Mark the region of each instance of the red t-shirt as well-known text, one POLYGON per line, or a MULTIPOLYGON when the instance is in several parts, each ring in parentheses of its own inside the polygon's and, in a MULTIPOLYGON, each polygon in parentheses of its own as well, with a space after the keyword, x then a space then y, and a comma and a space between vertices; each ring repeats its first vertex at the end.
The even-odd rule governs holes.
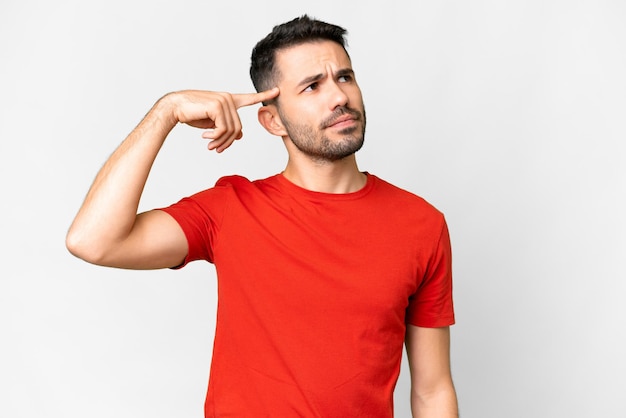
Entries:
POLYGON ((333 194, 314 192, 296 186, 280 175, 252 182, 238 175, 219 179, 216 186, 163 209, 177 220, 186 234, 190 248, 185 263, 195 260, 206 260, 215 264, 218 278, 218 311, 210 378, 205 407, 205 417, 391 417, 393 413, 393 391, 399 374, 406 323, 427 327, 443 327, 454 323, 449 235, 443 215, 421 198, 368 174, 367 186, 355 193, 333 194))

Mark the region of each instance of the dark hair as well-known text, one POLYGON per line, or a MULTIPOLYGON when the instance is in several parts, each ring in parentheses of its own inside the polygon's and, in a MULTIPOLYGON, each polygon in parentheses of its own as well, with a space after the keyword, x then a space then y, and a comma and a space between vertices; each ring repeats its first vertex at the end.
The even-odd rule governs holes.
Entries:
POLYGON ((251 60, 250 75, 255 88, 259 92, 275 87, 279 74, 275 64, 276 52, 282 49, 305 43, 327 40, 333 41, 342 46, 346 51, 346 42, 344 37, 348 32, 341 27, 310 18, 306 14, 288 22, 275 26, 272 31, 263 39, 257 43, 252 52, 251 60))

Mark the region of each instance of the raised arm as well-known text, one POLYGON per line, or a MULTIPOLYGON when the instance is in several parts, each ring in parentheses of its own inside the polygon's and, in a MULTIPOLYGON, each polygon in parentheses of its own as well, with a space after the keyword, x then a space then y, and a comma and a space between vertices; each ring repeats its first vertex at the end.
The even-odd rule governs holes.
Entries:
POLYGON ((450 336, 449 327, 439 328, 423 328, 407 324, 406 345, 411 375, 411 407, 414 418, 458 418, 458 411, 456 394, 453 384, 450 367, 450 336))
POLYGON ((174 219, 162 211, 153 211, 137 214, 140 198, 151 167, 168 134, 179 122, 207 130, 202 136, 210 140, 208 149, 221 152, 242 136, 242 128, 237 109, 273 98, 278 95, 278 88, 264 92, 240 95, 202 91, 187 91, 171 93, 161 98, 108 159, 96 177, 86 197, 67 234, 66 245, 71 253, 88 262, 106 266, 137 269, 148 269, 172 267, 181 263, 187 253, 187 242, 181 229, 174 219))

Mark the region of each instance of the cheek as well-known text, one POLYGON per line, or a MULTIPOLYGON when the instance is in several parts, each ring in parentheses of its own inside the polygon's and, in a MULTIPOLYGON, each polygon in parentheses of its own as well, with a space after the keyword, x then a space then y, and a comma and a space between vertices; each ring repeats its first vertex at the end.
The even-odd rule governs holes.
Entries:
POLYGON ((320 119, 323 114, 322 110, 317 107, 312 103, 298 103, 289 109, 288 113, 286 115, 289 120, 294 123, 301 125, 308 125, 320 119))
POLYGON ((344 91, 349 98, 350 101, 353 106, 357 106, 362 104, 363 102, 362 95, 360 89, 356 86, 351 86, 347 88, 344 91))

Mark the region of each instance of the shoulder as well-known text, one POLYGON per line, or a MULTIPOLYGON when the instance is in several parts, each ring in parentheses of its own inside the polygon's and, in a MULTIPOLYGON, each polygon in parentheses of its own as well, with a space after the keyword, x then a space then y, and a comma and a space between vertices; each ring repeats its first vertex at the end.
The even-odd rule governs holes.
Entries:
POLYGON ((253 182, 243 176, 239 175, 230 175, 228 176, 224 176, 218 179, 216 183, 215 182, 215 187, 228 187, 232 188, 243 187, 249 187, 253 182))
POLYGON ((213 189, 221 189, 223 193, 240 196, 263 195, 270 193, 274 189, 278 188, 278 183, 276 179, 277 175, 262 179, 252 180, 240 175, 232 175, 222 177, 217 181, 213 189))
POLYGON ((221 205, 232 197, 237 194, 239 190, 245 190, 251 187, 252 182, 243 176, 236 175, 220 177, 214 185, 205 189, 201 190, 181 199, 177 204, 177 205, 194 203, 204 207, 204 206, 217 204, 221 205))
POLYGON ((226 187, 236 189, 247 189, 254 188, 261 189, 269 185, 274 184, 276 175, 264 179, 252 180, 240 175, 230 175, 219 178, 214 187, 226 187))
POLYGON ((183 213, 197 212, 201 216, 208 216, 214 219, 221 219, 232 210, 237 207, 246 206, 251 202, 255 202, 264 199, 266 192, 264 191, 265 185, 272 178, 252 181, 245 177, 240 175, 230 175, 219 178, 213 186, 183 198, 176 203, 168 207, 167 210, 172 213, 176 211, 183 213))
POLYGON ((374 175, 369 174, 372 178, 374 182, 374 186, 373 190, 376 196, 386 202, 385 206, 389 206, 405 213, 417 213, 438 218, 443 218, 442 212, 424 198, 412 192, 399 187, 384 180, 374 175))

